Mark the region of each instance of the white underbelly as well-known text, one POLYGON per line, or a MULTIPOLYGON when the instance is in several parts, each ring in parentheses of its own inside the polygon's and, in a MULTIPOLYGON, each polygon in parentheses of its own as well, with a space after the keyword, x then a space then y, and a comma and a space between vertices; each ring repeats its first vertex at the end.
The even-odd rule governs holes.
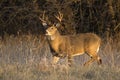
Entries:
POLYGON ((85 53, 78 53, 76 54, 72 55, 75 56, 76 56, 84 54, 85 53))

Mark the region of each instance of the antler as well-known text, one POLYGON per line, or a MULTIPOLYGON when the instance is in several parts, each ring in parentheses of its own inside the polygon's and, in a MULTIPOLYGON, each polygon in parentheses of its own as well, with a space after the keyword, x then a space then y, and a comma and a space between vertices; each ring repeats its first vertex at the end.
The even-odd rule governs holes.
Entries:
POLYGON ((60 14, 54 16, 57 18, 61 23, 63 16, 63 14, 61 12, 57 12, 60 14))
POLYGON ((44 26, 47 26, 47 17, 45 17, 45 10, 42 15, 42 19, 40 16, 39 18, 42 22, 43 27, 44 26))

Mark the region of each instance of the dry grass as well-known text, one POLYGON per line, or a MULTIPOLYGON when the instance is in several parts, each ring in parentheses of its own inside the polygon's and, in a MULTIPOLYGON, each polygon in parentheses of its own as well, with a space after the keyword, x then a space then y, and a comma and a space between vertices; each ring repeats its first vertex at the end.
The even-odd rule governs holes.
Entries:
POLYGON ((75 61, 74 65, 70 68, 67 66, 67 62, 66 59, 61 59, 57 65, 53 66, 51 66, 51 61, 52 59, 51 54, 49 50, 49 48, 46 42, 42 42, 46 40, 41 40, 40 37, 38 37, 31 35, 24 35, 16 37, 6 35, 4 40, 1 40, 0 43, 0 80, 119 80, 120 78, 120 52, 119 48, 120 43, 119 41, 115 41, 118 43, 116 45, 112 40, 107 43, 102 44, 101 50, 100 50, 99 54, 102 58, 103 62, 104 63, 100 66, 97 65, 96 62, 91 65, 87 67, 85 67, 82 65, 85 61, 89 59, 90 58, 86 55, 82 55, 78 57, 75 57, 75 61))

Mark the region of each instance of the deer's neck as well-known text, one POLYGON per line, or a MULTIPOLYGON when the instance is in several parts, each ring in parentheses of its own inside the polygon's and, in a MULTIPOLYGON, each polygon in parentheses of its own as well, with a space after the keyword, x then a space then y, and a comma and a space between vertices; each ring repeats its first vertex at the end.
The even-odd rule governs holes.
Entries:
POLYGON ((51 42, 59 40, 61 36, 59 32, 57 30, 56 33, 53 35, 51 35, 48 37, 49 41, 53 41, 51 42))
POLYGON ((57 52, 58 51, 58 47, 61 42, 62 37, 59 32, 56 32, 55 34, 48 37, 48 41, 51 47, 57 52))

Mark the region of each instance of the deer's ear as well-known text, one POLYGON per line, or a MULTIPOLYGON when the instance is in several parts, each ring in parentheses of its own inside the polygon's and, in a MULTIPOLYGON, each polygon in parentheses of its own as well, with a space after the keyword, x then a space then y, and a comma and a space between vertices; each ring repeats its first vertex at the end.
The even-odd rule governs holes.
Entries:
POLYGON ((45 27, 47 27, 48 26, 46 22, 44 22, 41 24, 45 27))
POLYGON ((60 25, 62 24, 58 23, 54 25, 58 28, 59 26, 60 28, 60 25))

